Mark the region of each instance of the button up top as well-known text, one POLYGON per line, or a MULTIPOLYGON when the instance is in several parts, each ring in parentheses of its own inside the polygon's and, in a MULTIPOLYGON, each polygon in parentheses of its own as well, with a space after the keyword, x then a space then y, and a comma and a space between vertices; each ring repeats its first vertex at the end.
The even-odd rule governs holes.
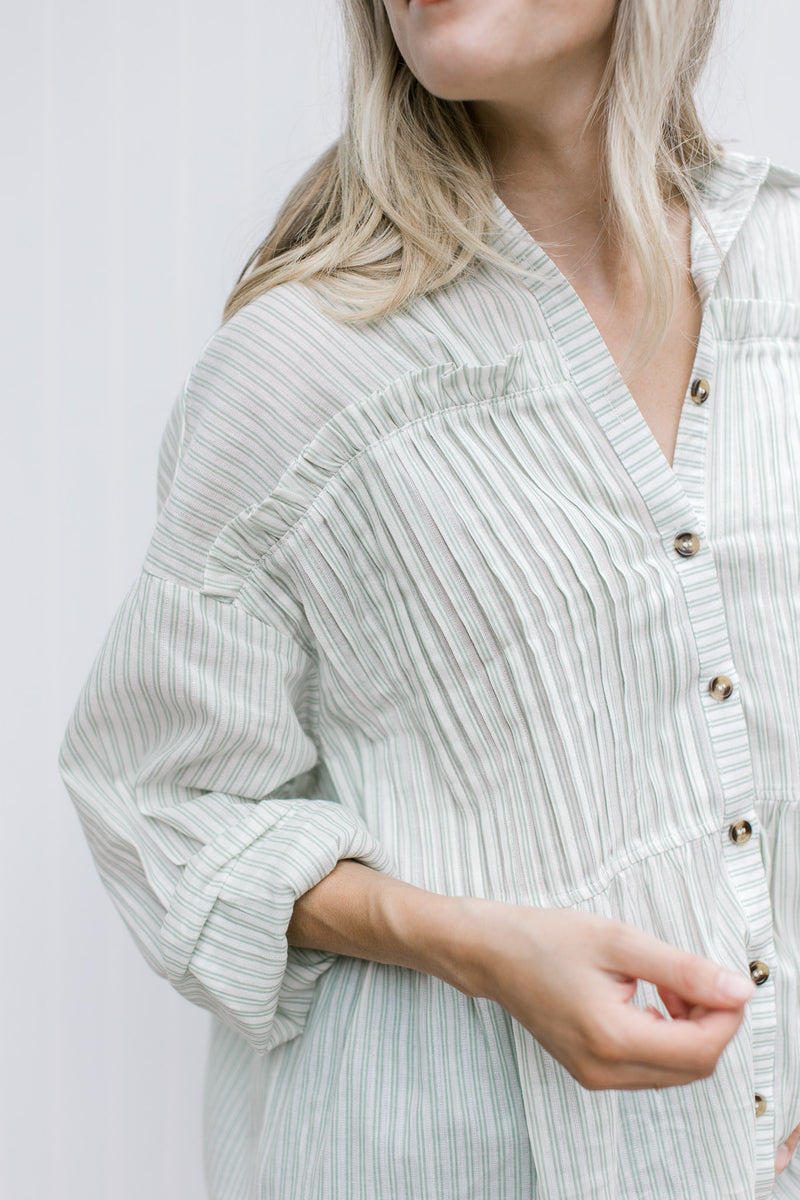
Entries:
MULTIPOLYGON (((690 256, 704 316, 691 380, 670 468, 583 304, 548 256, 496 197, 496 244, 526 270, 521 280, 487 264, 386 320, 348 327, 321 315, 304 285, 285 285, 255 300, 212 336, 189 375, 163 437, 158 522, 141 571, 122 603, 76 706, 62 746, 61 768, 105 884, 151 966, 214 1016, 206 1087, 206 1158, 211 1200, 522 1200, 676 1200, 800 1195, 800 1165, 774 1180, 774 1149, 800 1120, 800 695, 791 685, 800 671, 800 207, 800 177, 761 160, 729 153, 702 180, 706 227, 693 218, 690 256), (292 903, 346 856, 435 891, 590 911, 625 921, 746 975, 755 962, 763 978, 713 1076, 683 1088, 587 1092, 499 1007, 416 972, 285 946, 292 903)), ((663 1007, 652 984, 641 983, 633 1003, 663 1007)))

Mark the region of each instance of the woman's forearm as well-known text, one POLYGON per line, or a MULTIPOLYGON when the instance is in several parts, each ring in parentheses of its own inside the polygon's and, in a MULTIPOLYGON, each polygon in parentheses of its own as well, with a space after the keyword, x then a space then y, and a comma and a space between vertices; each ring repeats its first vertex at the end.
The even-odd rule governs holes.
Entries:
POLYGON ((448 959, 459 952, 460 903, 458 899, 440 896, 380 873, 355 861, 342 859, 329 875, 297 900, 287 934, 289 944, 298 947, 323 950, 391 965, 404 966, 446 978, 448 959))

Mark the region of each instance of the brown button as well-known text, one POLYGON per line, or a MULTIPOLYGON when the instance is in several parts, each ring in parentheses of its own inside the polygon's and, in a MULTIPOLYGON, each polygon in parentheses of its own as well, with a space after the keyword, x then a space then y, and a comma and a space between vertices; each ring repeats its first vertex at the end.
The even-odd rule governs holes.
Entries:
POLYGON ((707 400, 710 393, 710 386, 707 380, 700 378, 692 380, 690 392, 691 397, 696 404, 701 405, 707 400))
POLYGON ((709 683, 708 688, 709 692, 714 699, 720 701, 728 700, 733 691, 733 683, 729 678, 723 675, 719 675, 714 677, 709 683))
POLYGON ((728 832, 730 837, 733 842, 738 845, 744 844, 750 839, 752 832, 752 825, 746 820, 741 820, 730 824, 728 832))
POLYGON ((689 532, 682 532, 675 537, 674 542, 674 549, 679 556, 687 558, 695 555, 698 551, 700 547, 700 541, 696 534, 689 532))
POLYGON ((759 986, 766 982, 769 977, 770 972, 767 964, 760 960, 755 960, 749 963, 750 976, 754 983, 759 986))
POLYGON ((764 1097, 757 1093, 754 1095, 755 1107, 755 1113, 756 1117, 763 1115, 766 1110, 767 1105, 766 1100, 764 1097))

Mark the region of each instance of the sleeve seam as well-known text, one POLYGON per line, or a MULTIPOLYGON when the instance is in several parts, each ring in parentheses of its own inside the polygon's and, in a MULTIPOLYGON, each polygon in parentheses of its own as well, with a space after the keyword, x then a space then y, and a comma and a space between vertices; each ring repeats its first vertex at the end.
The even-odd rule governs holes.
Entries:
POLYGON ((140 575, 169 585, 216 605, 220 605, 243 614, 254 621, 261 627, 272 632, 279 637, 297 646, 307 658, 315 660, 317 656, 314 644, 300 634, 286 632, 276 625, 264 619, 257 613, 240 602, 238 594, 231 599, 224 599, 215 594, 211 594, 198 587, 157 572, 145 564, 140 569, 140 575))

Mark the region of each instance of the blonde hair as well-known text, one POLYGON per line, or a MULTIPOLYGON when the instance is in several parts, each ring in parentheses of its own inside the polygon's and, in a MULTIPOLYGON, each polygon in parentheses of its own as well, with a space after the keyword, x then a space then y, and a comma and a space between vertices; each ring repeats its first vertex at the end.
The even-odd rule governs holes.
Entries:
MULTIPOLYGON (((307 281, 322 309, 339 321, 368 321, 391 314, 419 297, 451 282, 476 263, 487 259, 514 271, 515 265, 487 242, 496 222, 493 180, 489 158, 464 102, 440 99, 424 88, 401 59, 382 0, 342 0, 349 53, 346 119, 342 135, 305 173, 285 199, 270 232, 249 258, 225 305, 223 321, 263 293, 287 281, 307 281)), ((634 343, 646 357, 656 351, 672 321, 681 281, 666 221, 665 202, 680 196, 702 222, 696 175, 719 157, 720 149, 707 137, 694 103, 694 87, 708 55, 720 0, 617 0, 610 55, 599 91, 586 123, 598 121, 602 130, 609 230, 628 247, 640 266, 645 298, 634 343)))

